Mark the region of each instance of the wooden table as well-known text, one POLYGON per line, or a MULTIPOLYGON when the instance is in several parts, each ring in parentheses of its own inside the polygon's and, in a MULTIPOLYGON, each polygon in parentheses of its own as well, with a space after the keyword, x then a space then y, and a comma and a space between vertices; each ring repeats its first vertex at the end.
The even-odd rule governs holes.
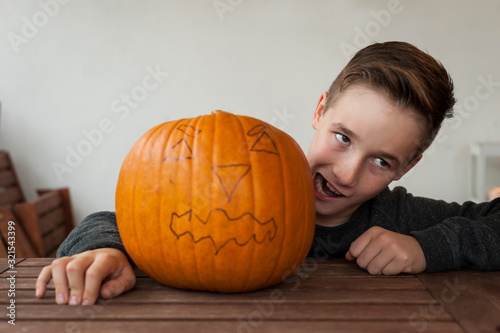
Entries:
POLYGON ((52 283, 47 296, 40 300, 35 298, 34 284, 37 276, 43 266, 50 263, 51 259, 19 259, 13 270, 8 267, 6 259, 0 259, 0 332, 26 332, 49 333, 70 332, 74 333, 89 332, 236 332, 399 332, 437 332, 441 333, 464 332, 500 332, 500 272, 461 271, 440 273, 426 273, 415 275, 401 275, 393 277, 371 276, 354 264, 341 259, 316 261, 311 259, 294 275, 281 284, 267 289, 245 294, 221 294, 205 292, 179 290, 163 286, 139 272, 135 289, 112 300, 101 300, 95 305, 86 307, 78 306, 56 305, 54 301, 54 291, 52 283), (9 303, 15 299, 15 326, 8 323, 9 303), (11 280, 6 278, 15 275, 15 297, 9 294, 11 280))

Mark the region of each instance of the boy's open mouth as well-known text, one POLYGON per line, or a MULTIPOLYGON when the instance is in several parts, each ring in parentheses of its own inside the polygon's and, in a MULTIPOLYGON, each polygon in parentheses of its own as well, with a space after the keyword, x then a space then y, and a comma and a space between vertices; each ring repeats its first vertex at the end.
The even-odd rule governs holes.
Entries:
POLYGON ((344 196, 319 173, 316 173, 315 177, 314 178, 314 184, 316 189, 321 195, 329 197, 342 197, 344 196))

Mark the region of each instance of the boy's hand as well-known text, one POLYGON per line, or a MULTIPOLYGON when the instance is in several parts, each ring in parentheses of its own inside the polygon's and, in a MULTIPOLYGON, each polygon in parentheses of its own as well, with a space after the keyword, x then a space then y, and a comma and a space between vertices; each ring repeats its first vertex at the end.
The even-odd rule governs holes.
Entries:
POLYGON ((366 231, 354 241, 345 256, 347 260, 355 260, 360 267, 367 270, 371 274, 376 275, 380 274, 389 275, 395 275, 401 273, 418 273, 423 272, 426 268, 426 262, 424 254, 421 247, 418 242, 414 237, 393 232, 380 227, 375 226, 366 231))
POLYGON ((121 294, 133 288, 136 281, 135 273, 126 256, 119 250, 111 248, 103 248, 95 250, 88 251, 69 257, 63 257, 54 260, 51 265, 44 267, 38 277, 36 284, 36 297, 41 298, 45 295, 47 285, 51 279, 54 281, 55 291, 55 301, 59 304, 66 304, 75 305, 79 304, 88 305, 95 303, 100 293, 103 298, 107 299, 121 294))

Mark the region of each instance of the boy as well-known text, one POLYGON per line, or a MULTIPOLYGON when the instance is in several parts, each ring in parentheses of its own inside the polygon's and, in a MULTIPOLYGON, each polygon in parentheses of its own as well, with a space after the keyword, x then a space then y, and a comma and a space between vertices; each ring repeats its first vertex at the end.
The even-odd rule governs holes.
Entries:
MULTIPOLYGON (((372 274, 395 274, 470 268, 486 270, 500 269, 500 200, 479 204, 467 202, 462 205, 412 196, 399 186, 392 191, 387 188, 389 183, 400 178, 416 165, 436 135, 444 118, 451 116, 454 103, 453 84, 447 72, 436 60, 409 44, 400 42, 389 42, 369 46, 359 51, 334 81, 328 91, 322 94, 313 116, 313 126, 316 131, 307 155, 315 185, 317 222, 315 236, 310 256, 344 256, 372 274)), ((36 297, 44 297, 47 283, 53 278, 56 292, 56 302, 60 304, 94 304, 99 294, 104 298, 116 296, 133 287, 135 282, 131 259, 127 257, 117 229, 114 212, 101 212, 89 216, 76 228, 60 247, 57 260, 42 270, 36 284, 36 297)))

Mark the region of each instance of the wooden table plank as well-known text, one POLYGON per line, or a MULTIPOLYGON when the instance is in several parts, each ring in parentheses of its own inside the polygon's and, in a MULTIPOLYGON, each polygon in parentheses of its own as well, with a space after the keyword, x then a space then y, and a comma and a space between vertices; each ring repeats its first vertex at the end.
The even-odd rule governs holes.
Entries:
MULTIPOLYGON (((399 290, 379 291, 373 291, 369 292, 362 290, 302 290, 290 291, 277 289, 257 291, 256 292, 239 294, 219 294, 207 292, 191 291, 181 290, 165 287, 163 291, 147 292, 143 290, 133 290, 119 296, 119 302, 123 304, 149 304, 172 303, 245 303, 260 300, 285 299, 291 302, 303 302, 357 304, 437 304, 437 301, 426 291, 399 290)), ((34 290, 18 290, 16 293, 16 304, 28 304, 36 302, 39 304, 43 303, 50 304, 54 302, 54 290, 48 290, 46 296, 40 300, 35 298, 34 294, 34 290)), ((7 304, 10 300, 5 293, 0 293, 0 304, 7 304)))
MULTIPOLYGON (((482 332, 496 332, 500 331, 500 309, 489 300, 492 299, 496 302, 500 296, 498 285, 493 289, 489 295, 495 294, 495 296, 485 297, 485 290, 476 289, 478 284, 484 287, 489 286, 484 284, 484 280, 480 282, 472 279, 470 274, 458 271, 452 272, 433 273, 431 274, 427 273, 419 274, 418 277, 427 288, 437 301, 438 300, 445 310, 452 315, 463 328, 469 333, 482 332)), ((426 322, 423 322, 421 328, 425 328, 426 322)), ((483 272, 481 275, 486 276, 491 275, 483 272)))
MULTIPOLYGON (((280 284, 273 287, 285 290, 308 289, 331 289, 356 290, 427 290, 416 277, 409 279, 389 279, 369 277, 358 277, 354 278, 341 276, 334 276, 330 277, 324 276, 316 276, 297 282, 280 284)), ((148 278, 142 278, 138 277, 136 284, 135 289, 146 290, 160 290, 166 287, 155 280, 148 278)), ((16 283, 17 289, 34 289, 36 278, 31 278, 17 278, 16 283)), ((5 289, 8 283, 5 278, 0 278, 0 290, 5 289)), ((17 266, 18 275, 24 276, 24 268, 17 266)), ((52 281, 48 285, 49 289, 54 287, 52 281)))
POLYGON ((500 309, 500 272, 497 271, 493 272, 486 272, 488 273, 477 271, 468 270, 464 271, 460 271, 459 275, 468 282, 466 283, 473 288, 477 294, 489 300, 496 308, 500 309))
POLYGON ((8 259, 6 258, 0 258, 0 273, 1 273, 9 269, 8 259))
POLYGON ((20 267, 34 266, 37 267, 43 267, 50 264, 55 258, 29 258, 29 259, 22 262, 17 265, 20 267))
MULTIPOLYGON (((323 333, 339 332, 352 333, 403 333, 416 332, 414 327, 410 321, 364 321, 360 322, 334 321, 267 321, 256 318, 249 322, 244 320, 232 321, 142 321, 98 321, 94 320, 84 321, 33 321, 16 323, 16 327, 9 325, 5 322, 0 322, 0 331, 12 333, 23 332, 51 333, 58 332, 93 333, 100 332, 117 333, 157 332, 210 333, 232 332, 239 333, 264 333, 271 332, 302 333, 306 332, 323 333)), ((463 333, 462 329, 455 323, 449 322, 430 322, 426 328, 425 333, 463 333)))
MULTIPOLYGON (((140 306, 132 304, 124 304, 116 300, 103 300, 98 304, 91 306, 62 306, 53 304, 22 304, 17 306, 17 316, 18 321, 35 320, 42 320, 48 318, 57 318, 57 320, 192 320, 237 320, 242 317, 251 317, 259 314, 270 320, 339 320, 358 320, 419 321, 428 319, 421 304, 364 304, 361 312, 359 304, 313 303, 294 303, 287 301, 276 303, 256 300, 252 302, 235 304, 231 303, 199 303, 141 304, 140 306)), ((442 311, 434 317, 432 321, 452 321, 453 319, 448 313, 442 311)))
MULTIPOLYGON (((298 269, 295 273, 296 278, 301 279, 306 279, 310 277, 321 276, 348 276, 352 277, 359 276, 371 276, 364 270, 358 267, 355 263, 349 262, 344 259, 336 258, 332 259, 329 259, 325 261, 317 263, 314 265, 304 265, 298 269)), ((30 258, 29 260, 22 263, 21 267, 31 267, 31 269, 25 272, 30 275, 23 277, 36 277, 39 271, 37 269, 50 264, 55 258, 30 258)), ((403 274, 398 276, 398 279, 405 278, 412 278, 414 275, 407 275, 403 274)), ((378 276, 375 278, 394 278, 392 277, 386 277, 378 276)), ((139 275, 144 277, 144 274, 139 273, 139 275)), ((139 272, 139 270, 135 271, 139 272)))
MULTIPOLYGON (((2 276, 6 276, 7 274, 6 272, 11 269, 9 262, 10 261, 6 258, 0 258, 0 277, 2 276)), ((20 265, 18 264, 22 262, 26 259, 24 258, 16 258, 15 261, 15 266, 20 265)))

